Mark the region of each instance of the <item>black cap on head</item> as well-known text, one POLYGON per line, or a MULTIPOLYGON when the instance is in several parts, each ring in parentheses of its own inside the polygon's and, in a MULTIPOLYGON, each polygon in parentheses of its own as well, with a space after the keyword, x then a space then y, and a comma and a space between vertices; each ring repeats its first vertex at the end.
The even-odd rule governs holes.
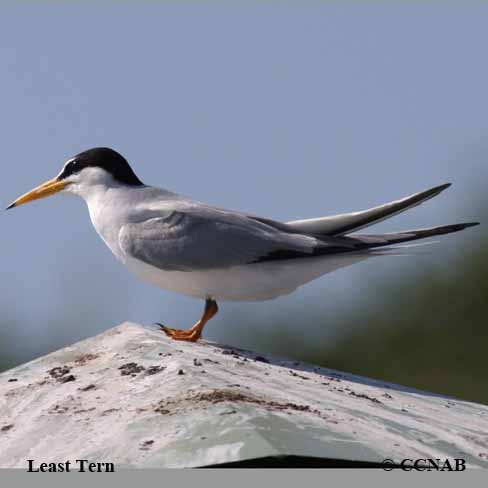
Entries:
POLYGON ((88 167, 98 167, 103 169, 112 175, 114 179, 121 183, 131 186, 143 186, 143 184, 136 175, 125 158, 117 152, 109 148, 99 147, 87 150, 76 155, 65 167, 63 171, 58 178, 64 179, 88 167))

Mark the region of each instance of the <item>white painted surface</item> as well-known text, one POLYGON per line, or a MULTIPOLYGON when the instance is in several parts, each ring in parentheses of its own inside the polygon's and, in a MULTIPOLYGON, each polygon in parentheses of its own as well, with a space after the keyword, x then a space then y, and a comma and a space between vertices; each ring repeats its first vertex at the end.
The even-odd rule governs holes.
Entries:
POLYGON ((133 324, 124 324, 104 333, 6 372, 0 375, 0 467, 27 467, 27 458, 40 462, 60 462, 82 458, 102 462, 114 462, 117 467, 182 467, 207 465, 280 454, 290 454, 367 461, 410 458, 465 458, 470 466, 488 467, 488 407, 290 361, 268 357, 269 363, 256 359, 257 354, 205 342, 193 344, 171 341, 158 331, 133 324), (129 363, 137 363, 131 367, 120 368, 129 363))

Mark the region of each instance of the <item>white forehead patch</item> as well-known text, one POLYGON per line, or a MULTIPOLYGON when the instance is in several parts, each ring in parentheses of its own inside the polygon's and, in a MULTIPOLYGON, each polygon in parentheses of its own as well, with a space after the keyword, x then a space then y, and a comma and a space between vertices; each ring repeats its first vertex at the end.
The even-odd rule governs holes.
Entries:
POLYGON ((57 177, 58 177, 63 174, 64 171, 66 167, 69 163, 73 162, 75 158, 74 157, 69 159, 68 159, 64 164, 61 170, 58 174, 57 177))

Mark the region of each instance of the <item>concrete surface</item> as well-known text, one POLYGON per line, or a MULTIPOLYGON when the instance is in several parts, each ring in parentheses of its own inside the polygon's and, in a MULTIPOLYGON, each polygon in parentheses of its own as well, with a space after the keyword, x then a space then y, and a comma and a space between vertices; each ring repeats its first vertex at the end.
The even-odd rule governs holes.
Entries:
POLYGON ((277 455, 293 455, 376 462, 389 458, 396 460, 407 458, 465 458, 469 466, 488 467, 488 407, 301 363, 258 354, 203 341, 195 344, 171 341, 158 331, 127 322, 106 332, 0 374, 0 467, 27 468, 27 458, 39 462, 61 462, 79 459, 115 463, 116 467, 190 467, 212 465, 277 455))

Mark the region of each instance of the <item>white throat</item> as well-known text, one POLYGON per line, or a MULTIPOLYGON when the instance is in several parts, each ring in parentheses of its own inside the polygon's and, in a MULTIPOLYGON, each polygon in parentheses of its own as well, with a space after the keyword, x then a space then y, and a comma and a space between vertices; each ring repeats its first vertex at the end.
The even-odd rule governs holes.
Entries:
POLYGON ((122 225, 130 219, 129 215, 133 209, 137 200, 135 196, 140 188, 133 188, 117 181, 107 172, 100 168, 90 167, 69 178, 70 185, 65 188, 64 193, 75 195, 83 199, 87 205, 92 223, 97 232, 116 256, 120 257, 120 251, 118 243, 118 236, 122 225))

